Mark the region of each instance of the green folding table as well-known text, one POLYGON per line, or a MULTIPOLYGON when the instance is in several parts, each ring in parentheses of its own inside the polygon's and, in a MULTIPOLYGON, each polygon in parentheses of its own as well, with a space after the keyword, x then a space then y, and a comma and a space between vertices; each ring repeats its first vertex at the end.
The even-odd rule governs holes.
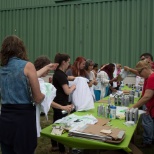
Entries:
MULTIPOLYGON (((88 139, 81 138, 75 137, 69 137, 67 132, 61 135, 62 136, 53 135, 51 134, 52 126, 52 125, 49 126, 43 129, 42 128, 41 135, 57 141, 71 148, 72 147, 73 147, 81 149, 98 149, 115 150, 122 149, 127 152, 131 152, 131 150, 129 147, 130 142, 137 126, 137 124, 136 124, 133 126, 127 127, 129 126, 124 125, 125 120, 115 119, 113 120, 111 120, 110 124, 111 122, 112 127, 121 128, 119 129, 125 130, 125 136, 124 140, 120 143, 119 144, 107 143, 99 141, 88 139)), ((96 102, 95 105, 95 109, 89 110, 90 111, 75 112, 74 114, 83 116, 84 115, 91 114, 97 118, 101 118, 97 116, 97 106, 101 104, 101 103, 96 102)), ((135 101, 136 102, 138 98, 136 98, 135 101)), ((105 98, 103 99, 107 99, 109 98, 105 98)))

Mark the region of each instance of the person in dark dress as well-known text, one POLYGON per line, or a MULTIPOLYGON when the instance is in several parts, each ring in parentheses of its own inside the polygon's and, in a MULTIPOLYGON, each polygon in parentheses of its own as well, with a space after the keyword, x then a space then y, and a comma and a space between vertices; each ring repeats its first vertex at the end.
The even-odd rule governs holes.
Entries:
POLYGON ((0 53, 1 68, 0 69, 0 101, 1 105, 0 122, 0 141, 2 154, 34 154, 35 149, 37 145, 36 121, 36 114, 35 103, 41 103, 44 98, 44 94, 41 93, 38 78, 39 77, 50 70, 56 70, 57 65, 51 63, 47 65, 38 71, 36 72, 34 65, 30 62, 28 60, 26 49, 23 42, 20 38, 15 35, 11 35, 6 37, 3 42, 0 53))
POLYGON ((26 50, 22 40, 16 36, 12 35, 5 38, 2 44, 0 55, 1 64, 0 73, 0 85, 1 105, 2 105, 0 117, 0 142, 1 146, 2 154, 34 154, 35 149, 37 145, 36 120, 36 113, 35 106, 33 102, 37 103, 41 103, 44 98, 44 94, 41 93, 38 80, 37 73, 33 64, 29 62, 26 54, 26 50))

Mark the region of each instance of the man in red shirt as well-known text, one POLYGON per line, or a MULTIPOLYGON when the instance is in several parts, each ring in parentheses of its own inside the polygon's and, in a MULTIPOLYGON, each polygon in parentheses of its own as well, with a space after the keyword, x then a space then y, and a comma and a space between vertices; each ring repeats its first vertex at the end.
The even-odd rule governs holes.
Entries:
MULTIPOLYGON (((142 53, 144 54, 140 55, 140 60, 143 61, 141 60, 146 60, 151 66, 151 68, 154 72, 154 67, 153 56, 149 53, 142 53)), ((140 76, 137 71, 137 70, 134 69, 127 66, 124 66, 124 69, 127 71, 129 71, 134 74, 138 76, 140 76)))
POLYGON ((149 53, 144 53, 140 56, 140 60, 145 60, 145 58, 148 62, 149 63, 150 63, 152 69, 154 72, 154 67, 153 56, 149 53))
MULTIPOLYGON (((149 147, 151 146, 153 141, 154 141, 154 133, 153 129, 154 131, 153 126, 154 128, 153 120, 149 114, 144 114, 142 115, 142 119, 143 135, 143 144, 139 146, 143 148, 145 147, 149 147)), ((142 53, 144 54, 140 55, 140 59, 141 61, 145 61, 145 60, 149 63, 151 67, 151 71, 154 71, 154 67, 153 56, 149 53, 142 53)), ((142 77, 141 75, 142 71, 140 74, 141 69, 139 72, 137 69, 133 69, 127 66, 124 66, 124 69, 127 71, 129 71, 134 74, 138 76, 142 77)), ((147 106, 145 105, 143 105, 142 109, 145 110, 147 110, 147 106)), ((142 97, 145 90, 143 88, 142 95, 142 97)), ((148 80, 145 80, 144 85, 145 88, 145 85, 147 81, 148 80)), ((150 83, 151 85, 153 84, 151 83, 150 83)), ((153 82, 154 84, 154 79, 153 82)))
POLYGON ((142 123, 144 126, 144 131, 146 131, 144 135, 143 133, 143 142, 142 147, 149 147, 151 146, 154 133, 154 73, 151 68, 151 66, 148 61, 142 60, 143 61, 139 61, 136 66, 136 70, 140 76, 144 78, 144 84, 143 88, 142 95, 141 99, 135 104, 134 103, 133 108, 138 108, 145 105, 147 113, 147 115, 142 116, 142 123), (149 114, 151 118, 148 118, 148 116, 149 114))

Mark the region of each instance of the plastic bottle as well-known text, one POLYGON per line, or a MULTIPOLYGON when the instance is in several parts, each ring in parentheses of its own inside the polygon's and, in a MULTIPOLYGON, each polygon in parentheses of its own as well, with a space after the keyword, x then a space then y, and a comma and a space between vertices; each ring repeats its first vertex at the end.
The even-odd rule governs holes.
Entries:
POLYGON ((116 119, 116 106, 110 106, 110 118, 112 119, 116 119))

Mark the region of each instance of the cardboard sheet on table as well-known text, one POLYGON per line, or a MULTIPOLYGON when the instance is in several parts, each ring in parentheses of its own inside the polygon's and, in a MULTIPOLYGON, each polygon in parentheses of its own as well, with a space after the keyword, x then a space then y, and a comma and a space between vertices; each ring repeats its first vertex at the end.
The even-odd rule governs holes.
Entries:
MULTIPOLYGON (((109 100, 106 100, 102 99, 96 102, 102 103, 106 103, 107 105, 108 101, 109 100)), ((110 100, 111 104, 114 104, 114 100, 115 98, 114 97, 110 97, 110 100)))
POLYGON ((129 94, 130 92, 130 90, 123 90, 124 95, 125 94, 129 94))
POLYGON ((102 99, 98 101, 96 102, 103 103, 108 103, 108 100, 107 100, 102 99))
POLYGON ((110 119, 101 118, 97 118, 98 122, 94 125, 98 125, 103 126, 107 124, 110 120, 110 119))
POLYGON ((93 125, 87 125, 87 127, 83 130, 81 131, 84 133, 91 134, 95 135, 104 136, 112 137, 112 140, 106 140, 106 142, 115 143, 119 143, 124 139, 124 135, 121 139, 118 139, 118 135, 121 130, 122 132, 122 130, 117 128, 113 128, 110 126, 93 125), (111 134, 106 134, 99 132, 104 129, 106 130, 110 130, 112 131, 111 134))

